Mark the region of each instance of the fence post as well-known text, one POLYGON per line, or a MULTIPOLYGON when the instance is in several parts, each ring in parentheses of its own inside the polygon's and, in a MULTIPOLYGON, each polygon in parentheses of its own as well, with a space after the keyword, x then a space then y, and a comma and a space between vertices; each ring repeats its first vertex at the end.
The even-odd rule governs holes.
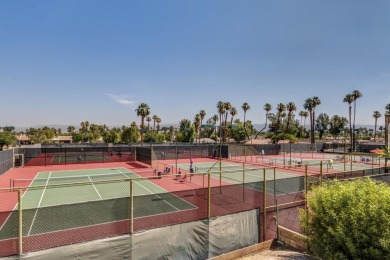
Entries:
MULTIPOLYGON (((305 187, 305 199, 307 198, 308 188, 308 167, 306 163, 305 168, 305 177, 304 181, 305 187)), ((305 210, 307 211, 307 206, 305 206, 305 210)), ((306 203, 305 205, 307 205, 306 203)))
POLYGON ((276 226, 276 236, 278 242, 279 240, 279 230, 278 215, 278 204, 277 200, 275 200, 276 210, 276 224, 275 222, 276 226))
POLYGON ((134 209, 133 188, 133 179, 130 179, 130 218, 129 233, 132 234, 133 234, 134 228, 133 222, 134 218, 134 209))
POLYGON ((208 175, 208 219, 212 218, 211 217, 211 184, 210 186, 211 182, 211 177, 209 172, 208 175))
POLYGON ((320 161, 320 186, 322 186, 323 174, 323 161, 320 161))
POLYGON ((307 169, 307 165, 305 165, 305 181, 304 179, 305 185, 305 215, 306 227, 308 224, 308 210, 307 201, 308 185, 308 180, 307 169))
POLYGON ((267 213, 266 212, 266 170, 267 169, 263 168, 263 242, 266 241, 266 217, 267 213))
POLYGON ((22 200, 22 190, 19 186, 18 193, 18 253, 20 257, 23 253, 23 225, 22 200))
POLYGON ((273 167, 273 171, 274 183, 274 203, 277 202, 276 197, 276 167, 273 167))
POLYGON ((243 182, 242 180, 243 185, 242 183, 243 191, 243 202, 245 202, 245 166, 243 163, 243 168, 242 173, 243 173, 242 178, 243 182))

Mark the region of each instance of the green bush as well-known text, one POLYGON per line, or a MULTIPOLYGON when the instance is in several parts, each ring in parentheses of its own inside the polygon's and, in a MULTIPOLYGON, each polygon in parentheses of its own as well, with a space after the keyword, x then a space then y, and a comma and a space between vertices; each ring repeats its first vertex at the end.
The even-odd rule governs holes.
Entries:
POLYGON ((300 219, 303 229, 308 238, 309 247, 311 252, 322 259, 390 259, 390 188, 389 184, 383 183, 377 183, 369 179, 344 182, 324 183, 322 187, 315 187, 309 192, 307 197, 308 211, 308 216, 301 212, 300 219))

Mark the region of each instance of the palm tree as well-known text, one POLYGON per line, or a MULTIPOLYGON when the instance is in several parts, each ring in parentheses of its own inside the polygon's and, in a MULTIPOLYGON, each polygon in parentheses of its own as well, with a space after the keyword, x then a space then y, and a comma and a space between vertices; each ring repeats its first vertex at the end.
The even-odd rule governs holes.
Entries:
POLYGON ((154 124, 153 130, 157 129, 155 128, 156 122, 156 121, 158 117, 157 115, 153 115, 152 120, 153 118, 154 124))
POLYGON ((272 109, 272 105, 270 103, 266 103, 263 108, 264 108, 264 109, 266 112, 266 121, 264 127, 256 134, 255 139, 257 138, 260 133, 261 133, 266 129, 268 121, 269 113, 272 109))
POLYGON ((306 130, 305 124, 306 126, 306 119, 309 115, 310 114, 306 111, 305 110, 303 114, 304 120, 304 122, 303 125, 306 130))
MULTIPOLYGON (((193 125, 194 123, 196 135, 198 135, 199 131, 200 124, 201 120, 201 118, 200 114, 196 114, 194 118, 193 125)), ((196 141, 196 136, 195 138, 195 143, 196 141)))
POLYGON ((80 132, 87 132, 89 128, 89 124, 90 125, 88 121, 84 121, 86 122, 81 122, 80 125, 81 129, 80 127, 80 132))
POLYGON ((351 147, 352 145, 352 138, 353 140, 352 131, 352 105, 351 105, 354 100, 354 98, 352 94, 348 94, 344 97, 343 102, 348 103, 349 107, 349 125, 350 135, 351 147))
POLYGON ((374 111, 373 116, 375 119, 374 135, 374 142, 376 142, 376 138, 377 126, 377 122, 378 118, 382 117, 381 116, 381 113, 378 111, 374 111))
POLYGON ((141 133, 141 143, 143 143, 144 127, 144 121, 145 117, 147 117, 150 113, 150 107, 145 103, 141 103, 136 110, 137 116, 141 117, 141 123, 140 127, 141 133))
POLYGON ((219 119, 218 115, 216 114, 212 117, 215 133, 214 131, 215 138, 215 142, 217 140, 216 135, 217 137, 216 124, 219 119))
POLYGON ((70 134, 74 132, 75 131, 75 127, 73 126, 68 126, 67 128, 67 132, 70 134))
POLYGON ((279 130, 280 126, 280 120, 282 116, 282 115, 286 109, 286 107, 283 103, 279 103, 277 106, 277 120, 275 130, 275 132, 279 130))
POLYGON ((302 124, 302 119, 304 115, 305 111, 300 111, 298 115, 301 117, 300 124, 301 126, 302 124))
POLYGON ((150 121, 152 120, 151 117, 147 116, 149 117, 146 117, 146 120, 148 123, 147 129, 149 130, 150 128, 150 121))
POLYGON ((233 106, 230 110, 231 120, 230 121, 230 125, 234 124, 233 123, 234 115, 235 117, 238 113, 237 109, 234 107, 233 106))
POLYGON ((217 109, 218 109, 220 125, 219 134, 220 138, 222 137, 221 133, 222 129, 222 119, 225 112, 225 103, 221 101, 220 100, 217 104, 217 109))
POLYGON ((354 106, 354 110, 353 127, 353 150, 355 150, 355 126, 356 110, 356 103, 357 99, 361 98, 362 97, 363 97, 362 93, 360 91, 356 90, 355 89, 352 93, 353 97, 354 106))
POLYGON ((308 98, 305 100, 304 107, 309 113, 310 122, 311 134, 311 143, 313 144, 315 143, 314 130, 315 111, 315 107, 321 104, 321 103, 320 99, 316 96, 315 96, 311 98, 308 98))
MULTIPOLYGON (((202 130, 203 119, 205 118, 206 114, 205 110, 201 109, 199 113, 201 121, 200 119, 200 134, 202 130)), ((201 137, 199 133, 199 144, 200 142, 200 137, 201 137)))
POLYGON ((390 114, 390 103, 388 103, 385 107, 386 111, 385 112, 386 114, 390 114))
POLYGON ((225 143, 227 139, 227 134, 228 130, 227 125, 227 120, 229 112, 232 107, 231 103, 230 102, 226 102, 224 103, 225 109, 225 118, 223 120, 223 125, 224 127, 222 131, 223 135, 223 139, 225 143))
POLYGON ((292 116, 294 111, 296 111, 296 107, 295 103, 291 102, 289 102, 286 106, 286 108, 288 112, 288 116, 287 121, 286 128, 285 132, 288 132, 291 119, 292 116))
POLYGON ((244 113, 244 130, 249 140, 249 136, 246 130, 246 113, 249 109, 250 111, 250 105, 246 102, 244 102, 241 108, 243 109, 244 113))
POLYGON ((161 130, 160 129, 161 118, 159 117, 156 118, 157 126, 157 131, 161 130))
POLYGON ((231 111, 232 106, 230 102, 225 102, 225 117, 224 124, 226 127, 227 123, 227 119, 230 109, 231 111))
POLYGON ((314 129, 315 113, 315 108, 319 105, 321 104, 321 100, 317 96, 313 96, 312 99, 313 104, 312 109, 312 121, 313 131, 312 129, 313 133, 313 143, 315 142, 314 137, 314 129))
POLYGON ((214 121, 214 126, 216 126, 216 123, 219 119, 218 115, 216 114, 212 117, 213 123, 214 121))

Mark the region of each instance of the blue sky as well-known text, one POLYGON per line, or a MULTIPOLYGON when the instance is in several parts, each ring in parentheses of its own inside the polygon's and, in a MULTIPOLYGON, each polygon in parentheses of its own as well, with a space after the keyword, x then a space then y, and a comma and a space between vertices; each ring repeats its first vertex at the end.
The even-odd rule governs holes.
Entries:
POLYGON ((358 101, 357 124, 373 124, 372 112, 376 110, 384 112, 384 107, 390 100, 390 1, 343 1, 289 0, 249 1, 245 0, 197 1, 155 1, 42 0, 38 1, 0 1, 0 88, 1 92, 0 125, 28 126, 43 124, 77 125, 86 120, 94 124, 123 125, 139 121, 134 111, 140 102, 148 103, 152 115, 157 114, 164 124, 175 124, 185 117, 192 120, 201 108, 207 112, 206 118, 216 114, 217 101, 228 101, 239 110, 238 118, 244 119, 241 104, 246 101, 252 106, 246 117, 256 123, 264 123, 263 105, 267 102, 272 104, 294 102, 301 111, 306 97, 318 96, 322 102, 316 112, 347 116, 348 106, 341 101, 345 95, 358 88, 364 96, 358 101))

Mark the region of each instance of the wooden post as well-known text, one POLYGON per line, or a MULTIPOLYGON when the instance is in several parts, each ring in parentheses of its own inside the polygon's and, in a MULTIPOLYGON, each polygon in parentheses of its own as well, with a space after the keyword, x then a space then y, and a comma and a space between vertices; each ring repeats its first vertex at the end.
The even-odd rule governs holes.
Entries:
POLYGON ((267 217, 266 210, 266 170, 264 167, 263 172, 263 240, 262 242, 266 241, 266 215, 267 217))
POLYGON ((277 200, 276 199, 276 167, 273 167, 273 171, 274 183, 274 202, 275 204, 277 200))
POLYGON ((211 180, 210 173, 208 173, 208 219, 212 218, 211 217, 211 187, 210 183, 211 185, 211 180))
POLYGON ((243 166, 242 173, 243 174, 242 178, 243 182, 242 180, 243 194, 243 202, 245 202, 245 165, 243 162, 243 166))

